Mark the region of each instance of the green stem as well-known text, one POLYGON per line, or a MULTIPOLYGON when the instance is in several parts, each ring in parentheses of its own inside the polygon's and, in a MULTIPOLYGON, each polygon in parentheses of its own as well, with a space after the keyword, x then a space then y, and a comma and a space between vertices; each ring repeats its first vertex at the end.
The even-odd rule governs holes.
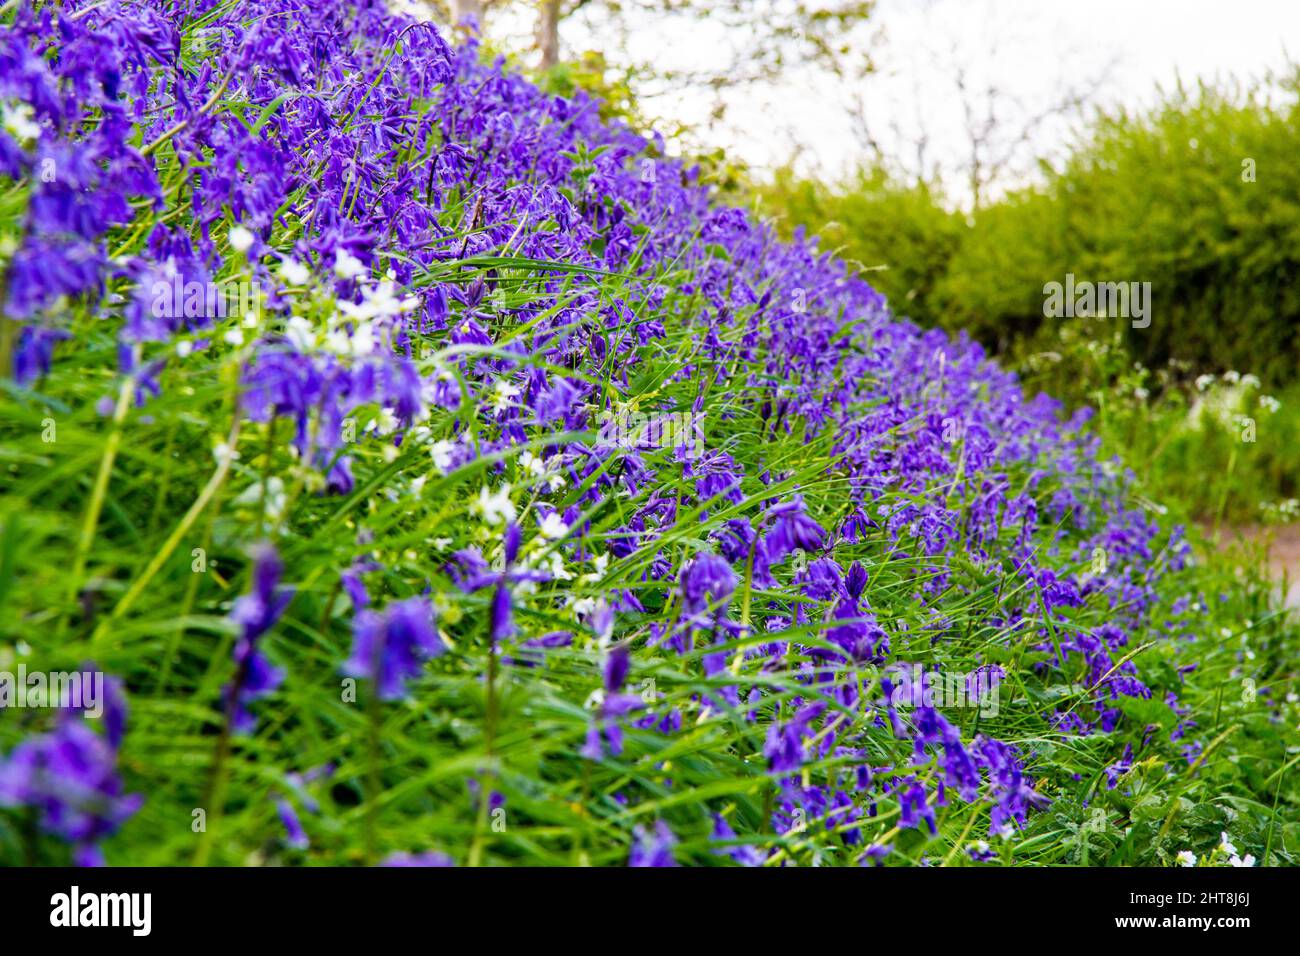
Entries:
POLYGON ((240 420, 236 418, 227 442, 228 453, 218 463, 217 467, 193 504, 183 517, 162 547, 154 556, 140 577, 136 579, 109 616, 97 629, 93 643, 98 641, 106 632, 108 621, 119 618, 130 609, 176 548, 223 483, 231 465, 237 444, 240 428, 240 420))
POLYGON ((147 526, 148 530, 151 534, 156 530, 169 494, 172 475, 174 468, 174 448, 177 429, 174 425, 169 431, 167 441, 164 450, 164 468, 159 487, 155 496, 154 503, 147 526))
POLYGON ((262 469, 259 509, 257 524, 257 536, 259 540, 264 537, 267 512, 268 490, 275 440, 275 429, 277 417, 272 414, 267 429, 267 441, 262 469))
POLYGON ((1235 467, 1238 450, 1235 443, 1230 453, 1228 465, 1224 479, 1223 488, 1215 517, 1213 528, 1213 539, 1217 542, 1219 538, 1219 533, 1231 486, 1231 482, 1235 467))
POLYGON ((14 377, 13 348, 16 321, 3 312, 4 301, 7 295, 8 279, 8 268, 0 276, 0 379, 14 377))
MULTIPOLYGON (((115 408, 111 426, 92 493, 83 521, 69 584, 67 599, 70 614, 81 584, 89 554, 92 548, 115 459, 120 446, 122 433, 121 426, 126 416, 135 387, 135 376, 128 376, 122 385, 115 408)), ((138 350, 134 360, 139 361, 138 350)))
POLYGON ((228 712, 216 745, 211 776, 203 801, 203 807, 209 811, 205 828, 201 834, 192 863, 196 867, 206 866, 211 850, 213 840, 221 818, 226 782, 226 767, 231 746, 230 717, 228 712))
POLYGON ((488 827, 488 814, 492 785, 494 781, 493 762, 497 716, 496 681, 497 675, 496 642, 490 638, 487 677, 485 726, 484 730, 486 763, 480 790, 479 811, 468 866, 475 867, 480 866, 488 827))
MULTIPOLYGON (((1277 808, 1279 803, 1283 774, 1279 773, 1275 791, 1269 828, 1264 851, 1260 864, 1268 867, 1271 852, 1271 848, 1278 816, 1277 808)), ((1285 750, 1282 755, 1282 759, 1285 760, 1286 755, 1285 750)))
POLYGON ((376 662, 375 672, 375 680, 371 682, 370 696, 367 702, 368 740, 367 807, 365 819, 365 862, 367 866, 374 866, 377 854, 377 828, 378 806, 381 790, 380 767, 381 719, 378 685, 378 662, 376 662))

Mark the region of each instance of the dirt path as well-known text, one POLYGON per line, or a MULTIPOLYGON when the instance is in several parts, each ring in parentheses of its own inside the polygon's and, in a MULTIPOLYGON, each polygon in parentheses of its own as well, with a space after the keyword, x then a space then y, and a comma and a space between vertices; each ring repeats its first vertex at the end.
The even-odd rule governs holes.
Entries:
POLYGON ((1270 570, 1281 587, 1284 577, 1287 583, 1286 603, 1288 607, 1300 608, 1300 524, 1289 524, 1278 526, 1262 527, 1250 525, 1234 526, 1222 529, 1219 544, 1220 548, 1226 549, 1238 544, 1268 544, 1267 560, 1270 570))

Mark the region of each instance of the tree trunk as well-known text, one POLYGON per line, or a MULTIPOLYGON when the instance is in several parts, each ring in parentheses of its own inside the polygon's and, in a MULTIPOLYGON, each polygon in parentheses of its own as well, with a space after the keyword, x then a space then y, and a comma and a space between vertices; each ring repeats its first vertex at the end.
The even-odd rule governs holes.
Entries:
POLYGON ((539 4, 539 16, 536 33, 537 46, 540 52, 540 67, 545 70, 555 66, 559 61, 559 28, 561 0, 542 0, 539 4))

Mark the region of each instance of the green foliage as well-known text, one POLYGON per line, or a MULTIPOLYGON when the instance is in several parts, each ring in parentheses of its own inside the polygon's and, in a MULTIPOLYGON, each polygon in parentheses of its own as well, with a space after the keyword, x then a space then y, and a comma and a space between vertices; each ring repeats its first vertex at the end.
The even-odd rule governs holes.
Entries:
POLYGON ((824 236, 825 245, 858 264, 898 312, 924 325, 967 331, 1020 370, 1031 391, 1042 390, 1075 406, 1086 404, 1102 411, 1103 437, 1138 473, 1151 497, 1205 520, 1259 521, 1298 493, 1300 466, 1300 390, 1288 387, 1300 366, 1300 195, 1299 72, 1278 82, 1272 94, 1205 87, 1173 90, 1150 112, 1101 115, 1065 163, 1038 186, 1016 191, 966 217, 948 211, 938 187, 901 183, 871 169, 833 188, 780 173, 762 193, 762 204, 790 232, 799 226, 824 236), (1079 282, 1151 282, 1150 326, 1140 329, 1123 320, 1046 318, 1044 286, 1071 274, 1079 282), (1202 397, 1193 381, 1203 373, 1257 376, 1263 383, 1230 415, 1192 416, 1202 397), (1253 403, 1271 389, 1282 399, 1281 411, 1257 410, 1253 403), (1241 417, 1257 419, 1257 441, 1241 440, 1241 417))
POLYGON ((1049 342, 1043 333, 1016 365, 1028 391, 1066 397, 1097 410, 1095 426, 1106 448, 1133 470, 1143 497, 1185 520, 1198 519, 1216 527, 1222 523, 1261 524, 1283 523, 1299 516, 1294 499, 1300 497, 1300 382, 1271 393, 1254 375, 1235 372, 1191 378, 1185 364, 1154 370, 1132 360, 1123 342, 1128 323, 1081 318, 1059 321, 1049 342))
POLYGON ((796 177, 789 168, 778 171, 773 182, 757 189, 756 208, 775 217, 778 226, 788 238, 798 228, 821 236, 823 249, 835 252, 861 269, 873 285, 885 294, 897 313, 925 320, 942 312, 942 305, 935 300, 936 289, 967 230, 962 217, 944 208, 941 196, 925 184, 905 185, 878 169, 862 170, 833 192, 796 177))
POLYGON ((779 176, 764 200, 793 225, 820 231, 851 260, 901 271, 899 276, 872 274, 897 311, 925 324, 966 330, 999 351, 1015 350, 1037 334, 1055 338, 1054 320, 1043 317, 1044 285, 1073 273, 1078 280, 1151 282, 1153 298, 1151 327, 1126 331, 1124 344, 1134 357, 1152 368, 1181 360, 1197 371, 1251 370, 1269 384, 1291 380, 1300 364, 1300 282, 1300 171, 1293 159, 1300 151, 1299 72, 1266 91, 1217 88, 1175 89, 1149 112, 1101 114, 1059 170, 1046 169, 1046 182, 1011 194, 974 212, 967 228, 961 218, 944 212, 930 187, 897 183, 871 171, 832 189, 779 176))
POLYGON ((581 91, 600 101, 600 116, 606 120, 620 120, 633 129, 644 129, 648 123, 639 108, 627 73, 613 70, 602 52, 588 51, 576 59, 559 63, 537 75, 536 81, 541 88, 555 95, 572 98, 581 91))
MULTIPOLYGON (((356 491, 340 497, 313 494, 313 474, 295 464, 282 434, 248 423, 234 440, 239 455, 222 477, 220 459, 193 452, 231 441, 233 384, 242 353, 224 342, 164 376, 161 396, 104 420, 94 410, 97 398, 119 385, 114 354, 89 310, 78 310, 74 354, 34 392, 7 389, 0 399, 0 593, 0 661, 56 671, 92 659, 128 683, 133 718, 121 758, 128 787, 150 799, 105 848, 110 861, 156 864, 212 863, 306 865, 358 863, 392 851, 440 849, 464 864, 622 864, 636 825, 664 819, 679 837, 678 861, 719 865, 709 814, 724 813, 744 843, 777 851, 771 863, 851 864, 861 850, 818 817, 803 830, 775 831, 766 815, 780 784, 766 771, 761 728, 733 707, 701 703, 727 684, 769 687, 766 717, 795 691, 779 692, 824 638, 824 620, 793 629, 807 648, 790 654, 787 672, 759 670, 737 653, 765 634, 681 654, 650 645, 641 624, 628 636, 638 647, 628 688, 684 715, 683 733, 629 729, 624 754, 592 762, 578 755, 592 715, 583 705, 600 687, 600 644, 562 609, 546 614, 520 608, 520 640, 564 627, 579 631, 573 648, 551 650, 536 668, 505 662, 488 685, 487 596, 460 593, 445 573, 455 535, 492 536, 471 509, 489 461, 441 474, 423 444, 362 440, 355 447, 356 491), (337 572, 357 560, 376 560, 385 570, 373 587, 390 601, 431 587, 450 652, 427 666, 409 701, 371 708, 367 684, 350 701, 337 667, 349 651, 352 612, 337 572), (214 808, 208 794, 235 627, 227 616, 233 599, 248 588, 243 544, 263 531, 278 540, 296 596, 267 642, 267 652, 288 677, 276 696, 257 704, 258 731, 237 741, 225 764, 227 802, 214 808), (312 842, 306 850, 287 846, 275 806, 281 796, 297 807, 312 842), (505 815, 485 818, 467 782, 485 779, 505 797, 505 815), (700 663, 706 650, 737 659, 726 674, 707 678, 700 663), (295 475, 282 499, 259 492, 267 474, 295 475), (333 777, 302 787, 286 775, 334 764, 333 777), (628 808, 618 798, 628 787, 655 795, 628 808), (209 805, 206 832, 195 835, 191 811, 209 805), (101 500, 93 492, 100 473, 108 477, 101 500)), ((1300 639, 1269 601, 1270 586, 1250 560, 1219 555, 1177 576, 1181 591, 1205 596, 1190 640, 1178 639, 1171 592, 1134 637, 1134 658, 1154 692, 1115 734, 1074 735, 1053 728, 1044 715, 1087 699, 1076 667, 1038 669, 1032 628, 1011 641, 998 621, 1009 598, 996 579, 958 568, 943 600, 953 626, 933 640, 931 610, 915 598, 916 563, 877 531, 843 554, 867 566, 878 617, 898 638, 897 656, 958 673, 984 661, 1009 666, 998 714, 962 716, 964 732, 983 730, 1022 747, 1039 791, 1054 801, 1018 838, 997 843, 995 864, 1168 864, 1184 849, 1214 863, 1221 830, 1263 863, 1295 863, 1300 837, 1293 817, 1300 795, 1292 772, 1300 707, 1289 702, 1300 639), (1167 738, 1175 718, 1163 698, 1174 690, 1212 750, 1190 763, 1167 738), (1139 752, 1133 768, 1108 790, 1103 772, 1126 741, 1139 752), (1141 746, 1147 722, 1165 730, 1141 746)), ((828 521, 842 508, 842 472, 828 440, 769 429, 756 413, 711 390, 705 396, 706 441, 749 465, 789 472, 816 516, 828 521)), ((883 802, 863 835, 895 844, 889 862, 970 865, 969 849, 988 829, 988 807, 955 801, 938 809, 938 833, 898 829, 898 807, 883 802)), ((636 553, 603 565, 575 564, 564 590, 575 602, 627 587, 661 618, 673 594, 643 577, 648 556, 636 553)), ((769 489, 750 479, 740 508, 683 509, 661 540, 682 553, 703 549, 706 536, 769 489)), ((677 321, 626 398, 657 398, 691 340, 677 321)), ((49 840, 32 843, 14 818, 0 815, 0 861, 66 862, 66 849, 49 840)), ((588 548, 597 556, 650 489, 589 511, 588 548)), ((859 713, 850 732, 868 743, 877 763, 908 766, 911 746, 859 713)), ((507 309, 527 299, 536 263, 501 258, 507 309)), ((741 613, 787 596, 791 567, 773 569, 784 586, 765 592, 746 579, 737 598, 741 613)), ((1095 597, 1071 614, 1071 628, 1103 627, 1114 610, 1095 597)), ((40 726, 40 714, 0 724, 0 752, 40 726)), ((834 755, 808 763, 809 780, 824 783, 853 770, 834 755)), ((842 678, 878 694, 879 669, 865 665, 842 678)), ((527 484, 521 457, 502 462, 512 483, 527 484)), ((671 292, 667 312, 687 311, 690 298, 671 292)), ((942 772, 933 761, 911 769, 931 781, 942 772)), ((428 422, 433 435, 446 433, 451 412, 428 422)), ((694 386, 677 382, 672 398, 689 402, 694 386)), ((608 275, 602 291, 617 297, 622 279, 608 275)), ((896 508, 908 496, 889 492, 879 504, 896 508)), ((674 291, 689 275, 668 273, 664 280, 674 291)), ((652 460, 667 473, 667 448, 652 460)))
POLYGON ((1300 295, 1294 282, 1300 260, 1300 175, 1291 159, 1300 148, 1294 103, 1271 106, 1254 95, 1238 96, 1204 86, 1193 93, 1179 89, 1149 114, 1101 116, 1086 141, 1044 187, 1021 192, 981 213, 944 279, 942 297, 952 322, 966 324, 990 342, 1052 329, 1042 310, 1042 285, 1073 273, 1078 280, 1151 282, 1153 301, 1151 327, 1126 331, 1125 344, 1133 356, 1153 368, 1178 359, 1199 372, 1249 368, 1270 383, 1293 378, 1300 353, 1294 330, 1300 318, 1300 295))

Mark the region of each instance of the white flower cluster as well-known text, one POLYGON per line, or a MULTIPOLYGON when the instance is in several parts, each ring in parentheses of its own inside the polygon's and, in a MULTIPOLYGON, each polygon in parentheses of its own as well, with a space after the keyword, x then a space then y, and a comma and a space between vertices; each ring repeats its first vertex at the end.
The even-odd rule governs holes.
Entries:
MULTIPOLYGON (((341 279, 358 279, 362 300, 358 302, 342 300, 333 303, 333 313, 323 328, 304 316, 294 314, 287 320, 285 334, 295 348, 305 352, 321 349, 342 357, 358 359, 373 355, 384 343, 392 320, 418 307, 419 299, 412 296, 398 296, 394 270, 390 269, 383 280, 375 281, 366 276, 367 269, 361 262, 342 250, 337 250, 333 273, 341 279)), ((310 270, 294 258, 283 258, 278 271, 281 279, 289 288, 302 288, 310 283, 310 270)), ((236 234, 232 229, 232 245, 236 244, 236 234)), ((246 237, 238 236, 238 242, 243 243, 246 237)))
POLYGON ((41 132, 41 128, 34 118, 34 111, 31 105, 24 103, 4 104, 0 109, 0 124, 14 140, 23 145, 27 145, 39 138, 41 132))
MULTIPOLYGON (((1200 861, 1204 865, 1228 865, 1234 867, 1254 867, 1257 858, 1250 854, 1242 857, 1226 832, 1221 832, 1221 841, 1214 850, 1200 861)), ((1195 854, 1189 850, 1182 850, 1175 855, 1175 862, 1182 867, 1194 867, 1198 865, 1198 860, 1195 854)))

